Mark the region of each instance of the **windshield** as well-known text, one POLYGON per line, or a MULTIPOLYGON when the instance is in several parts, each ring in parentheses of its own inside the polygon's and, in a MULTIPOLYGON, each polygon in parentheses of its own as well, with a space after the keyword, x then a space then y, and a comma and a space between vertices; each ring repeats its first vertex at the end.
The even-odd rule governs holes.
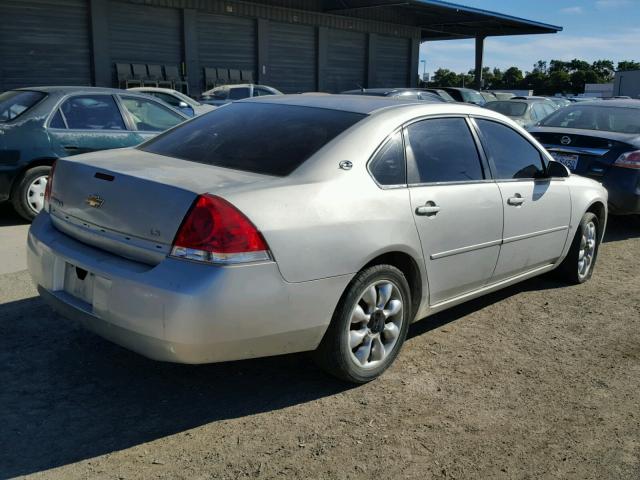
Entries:
POLYGON ((7 122, 13 120, 33 106, 46 96, 44 93, 33 91, 6 91, 0 95, 0 122, 7 122))
POLYGON ((196 118, 153 139, 139 147, 144 151, 210 165, 271 175, 286 176, 307 160, 312 155, 331 140, 366 116, 356 113, 318 108, 262 103, 233 103, 196 118))
POLYGON ((608 107, 596 105, 589 105, 581 104, 579 105, 569 106, 555 112, 541 122, 541 126, 606 131, 621 133, 640 134, 640 109, 635 108, 615 107, 608 107))
POLYGON ((496 102, 490 102, 485 105, 485 108, 489 109, 510 117, 519 117, 524 115, 527 109, 527 103, 523 102, 507 101, 500 101, 496 102))
POLYGON ((178 91, 174 91, 173 94, 180 99, 189 105, 201 106, 201 104, 195 100, 178 91))

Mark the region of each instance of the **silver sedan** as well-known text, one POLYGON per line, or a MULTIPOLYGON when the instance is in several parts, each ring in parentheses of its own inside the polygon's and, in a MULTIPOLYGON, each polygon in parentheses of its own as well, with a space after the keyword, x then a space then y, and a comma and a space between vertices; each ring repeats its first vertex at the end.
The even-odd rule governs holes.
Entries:
POLYGON ((313 350, 320 367, 350 382, 366 382, 380 375, 396 358, 412 321, 554 269, 569 283, 582 283, 591 277, 607 219, 607 192, 596 182, 568 173, 525 131, 501 114, 469 105, 405 101, 361 96, 292 95, 239 101, 187 122, 135 148, 95 153, 58 160, 46 193, 46 209, 33 221, 28 238, 28 267, 43 299, 65 317, 75 319, 102 336, 153 359, 185 363, 214 362, 313 350))

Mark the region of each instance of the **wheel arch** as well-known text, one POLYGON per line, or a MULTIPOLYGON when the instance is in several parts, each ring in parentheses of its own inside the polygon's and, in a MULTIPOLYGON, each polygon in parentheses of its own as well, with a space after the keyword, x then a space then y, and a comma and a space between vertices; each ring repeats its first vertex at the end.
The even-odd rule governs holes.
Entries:
POLYGON ((598 219, 600 225, 601 235, 602 235, 601 240, 603 239, 604 233, 607 217, 607 208, 605 204, 599 200, 592 202, 586 210, 585 213, 591 213, 595 214, 598 219))
POLYGON ((58 159, 54 157, 42 157, 30 161, 22 166, 14 177, 11 184, 9 191, 11 196, 13 195, 15 186, 25 174, 29 170, 36 167, 45 166, 51 166, 58 159))
POLYGON ((397 251, 390 251, 379 255, 372 259, 365 265, 361 269, 361 271, 372 266, 386 264, 391 265, 399 269, 404 275, 410 287, 411 299, 411 320, 416 315, 419 309, 423 295, 423 283, 421 270, 417 261, 412 256, 405 252, 397 251))

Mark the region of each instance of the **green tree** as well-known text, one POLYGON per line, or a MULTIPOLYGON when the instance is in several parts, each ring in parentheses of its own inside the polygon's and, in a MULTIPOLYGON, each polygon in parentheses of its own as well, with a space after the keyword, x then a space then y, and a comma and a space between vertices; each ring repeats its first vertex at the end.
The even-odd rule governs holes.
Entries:
POLYGON ((506 88, 516 88, 520 85, 523 80, 524 76, 522 71, 516 67, 511 67, 505 71, 503 75, 503 83, 506 88))
POLYGON ((431 82, 435 86, 440 86, 445 87, 458 86, 458 75, 454 72, 447 69, 440 68, 436 71, 433 76, 431 82))
POLYGON ((621 71, 640 70, 640 62, 632 61, 620 61, 622 62, 618 62, 617 69, 619 71, 621 71))

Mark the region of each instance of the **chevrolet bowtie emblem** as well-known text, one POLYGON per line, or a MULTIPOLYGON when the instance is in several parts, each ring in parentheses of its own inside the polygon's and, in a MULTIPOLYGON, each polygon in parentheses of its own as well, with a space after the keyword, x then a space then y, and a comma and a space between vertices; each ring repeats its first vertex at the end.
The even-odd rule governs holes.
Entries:
POLYGON ((93 208, 101 208, 101 205, 102 207, 104 201, 100 196, 96 195, 91 195, 87 197, 86 201, 87 205, 88 205, 93 208))

